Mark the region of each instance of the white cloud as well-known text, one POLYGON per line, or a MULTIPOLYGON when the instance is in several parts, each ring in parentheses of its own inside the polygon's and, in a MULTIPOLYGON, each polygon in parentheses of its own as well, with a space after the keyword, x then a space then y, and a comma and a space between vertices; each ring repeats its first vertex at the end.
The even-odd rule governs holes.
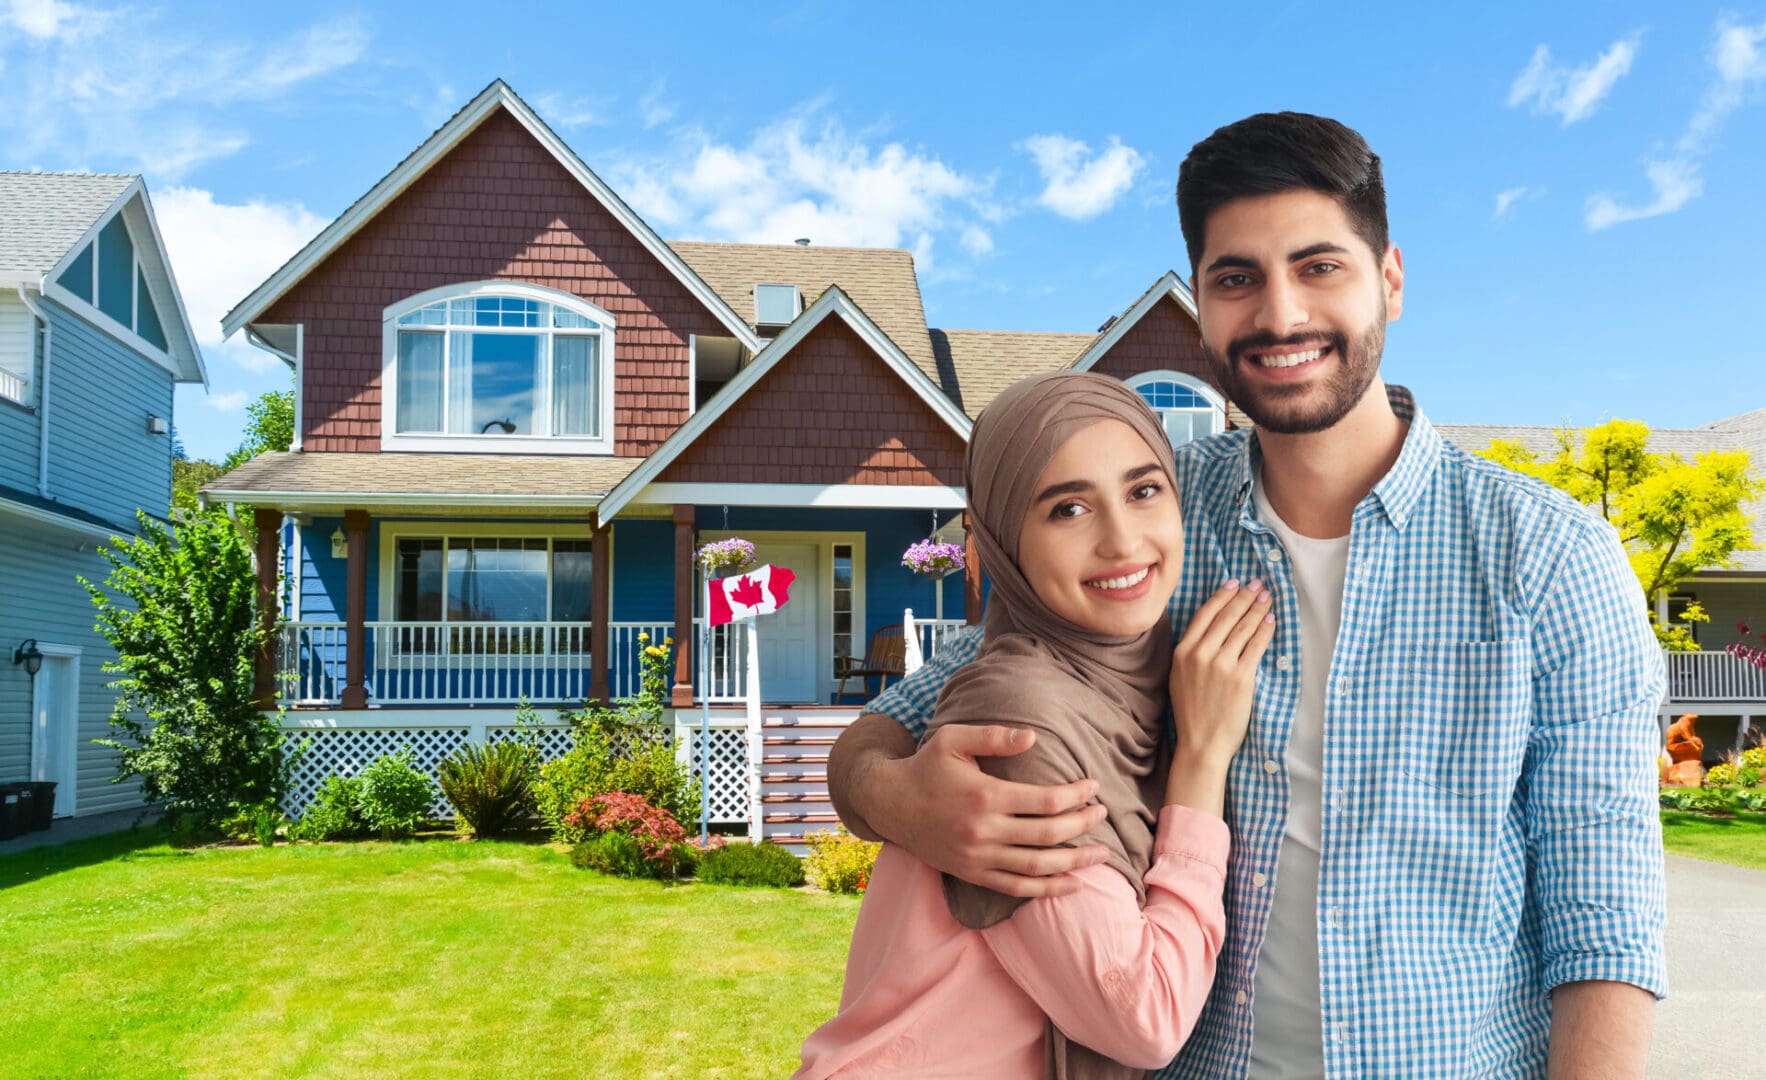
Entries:
POLYGON ((101 26, 106 17, 102 12, 57 0, 11 0, 0 13, 0 26, 12 25, 29 37, 40 42, 61 39, 76 40, 101 26))
POLYGON ((204 405, 218 412, 229 412, 242 410, 253 397, 243 389, 230 392, 222 393, 210 393, 202 399, 204 405))
POLYGON ((963 229, 960 240, 961 245, 966 252, 975 257, 980 257, 991 253, 994 249, 994 244, 991 236, 987 231, 976 225, 969 225, 963 229))
POLYGON ((1654 191, 1653 201, 1641 206, 1624 206, 1610 193, 1598 193, 1588 198, 1585 211, 1585 224, 1590 231, 1598 231, 1620 223, 1654 217, 1676 211, 1702 192, 1702 184, 1697 163, 1679 159, 1652 161, 1645 170, 1654 191))
POLYGON ((1642 32, 1638 31, 1613 43, 1593 62, 1573 69, 1553 63, 1549 48, 1543 44, 1537 47, 1528 65, 1511 84, 1507 104, 1512 108, 1531 102, 1533 112, 1558 114, 1564 127, 1592 116, 1619 80, 1628 73, 1640 48, 1642 32))
POLYGON ((1086 143, 1060 135, 1037 135, 1026 139, 1019 146, 1034 156, 1045 186, 1037 202, 1061 216, 1074 220, 1086 220, 1107 211, 1132 185, 1145 163, 1141 155, 1112 136, 1108 147, 1094 156, 1086 143))
POLYGON ((550 125, 568 130, 575 130, 605 122, 601 105, 583 97, 570 98, 556 92, 548 92, 533 96, 531 104, 541 118, 550 125))
POLYGON ((1524 186, 1504 190, 1496 196, 1494 217, 1497 221, 1505 218, 1515 202, 1527 194, 1530 189, 1524 186))
POLYGON ((639 102, 639 110, 642 123, 646 129, 656 127, 666 123, 675 116, 675 108, 664 99, 666 83, 659 80, 639 102))
MULTIPOLYGON (((197 340, 206 350, 221 344, 220 319, 257 284, 264 280, 324 227, 328 220, 296 204, 280 204, 256 201, 240 204, 217 203, 209 191, 187 187, 173 187, 152 195, 155 213, 197 340)), ((266 371, 281 363, 263 351, 247 347, 242 350, 227 349, 227 355, 253 370, 266 371)))

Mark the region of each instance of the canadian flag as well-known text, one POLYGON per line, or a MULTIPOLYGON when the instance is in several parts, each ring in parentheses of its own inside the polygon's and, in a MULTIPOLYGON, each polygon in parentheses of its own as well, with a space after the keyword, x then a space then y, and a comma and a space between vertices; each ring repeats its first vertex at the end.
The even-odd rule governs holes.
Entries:
POLYGON ((773 613, 789 601, 789 587, 795 579, 795 573, 788 568, 765 565, 747 573, 708 582, 708 619, 711 626, 723 625, 738 619, 773 613))

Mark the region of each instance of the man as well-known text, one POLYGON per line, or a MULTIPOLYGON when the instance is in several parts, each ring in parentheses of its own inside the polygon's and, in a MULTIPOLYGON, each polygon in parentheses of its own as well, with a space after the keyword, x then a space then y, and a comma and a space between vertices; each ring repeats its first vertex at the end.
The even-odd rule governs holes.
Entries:
MULTIPOLYGON (((1532 1077, 1642 1077, 1655 999, 1665 993, 1663 872, 1654 783, 1663 667, 1623 552, 1609 527, 1557 491, 1459 451, 1435 433, 1406 390, 1379 379, 1385 327, 1403 308, 1403 258, 1389 241, 1379 159, 1358 134, 1332 120, 1289 113, 1258 115, 1219 130, 1194 148, 1180 170, 1177 196, 1206 356, 1219 384, 1257 426, 1181 447, 1177 465, 1188 539, 1184 577, 1171 611, 1177 630, 1222 579, 1261 576, 1278 599, 1278 636, 1261 664, 1252 728, 1234 763, 1226 816, 1236 840, 1225 896, 1230 930, 1208 1007, 1167 1077, 1532 1077)), ((1029 737, 1009 727, 946 729, 914 751, 943 679, 974 655, 979 635, 968 635, 877 701, 838 742, 829 766, 836 807, 854 832, 891 839, 942 871, 1018 896, 1054 895, 1069 887, 1061 873, 1097 860, 1094 849, 1062 847, 1100 815, 1088 780, 1054 789, 1015 785, 981 775, 973 758, 1022 751, 1029 737)))

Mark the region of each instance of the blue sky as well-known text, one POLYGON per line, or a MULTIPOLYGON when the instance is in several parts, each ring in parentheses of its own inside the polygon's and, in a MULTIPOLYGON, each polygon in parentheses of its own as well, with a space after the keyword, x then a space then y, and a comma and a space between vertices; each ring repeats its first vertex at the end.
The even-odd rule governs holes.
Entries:
POLYGON ((963 4, 557 5, 159 5, 0 0, 0 167, 144 172, 211 372, 212 390, 181 389, 176 426, 192 454, 219 458, 237 442, 247 399, 286 380, 263 353, 219 338, 218 317, 492 79, 502 76, 667 238, 894 245, 915 250, 933 326, 1091 331, 1184 257, 1171 190, 1186 149, 1217 126, 1256 111, 1290 108, 1332 115, 1361 130, 1385 160, 1393 236, 1407 263, 1407 310, 1388 336, 1385 376, 1412 387, 1436 421, 1589 424, 1616 415, 1687 427, 1766 404, 1766 349, 1754 324, 1766 291, 1766 4, 1494 3, 1438 14, 1414 4, 1142 5, 1081 15, 1071 4, 963 4))

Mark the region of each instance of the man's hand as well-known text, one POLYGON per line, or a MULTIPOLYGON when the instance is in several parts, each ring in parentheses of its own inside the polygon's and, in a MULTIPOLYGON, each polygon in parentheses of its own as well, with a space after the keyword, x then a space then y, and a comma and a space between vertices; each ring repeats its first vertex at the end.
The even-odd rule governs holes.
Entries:
POLYGON ((1607 981, 1585 981, 1562 984, 1553 991, 1548 1060, 1549 1080, 1641 1080, 1645 1075, 1656 1001, 1650 992, 1626 983, 1607 981))
POLYGON ((975 884, 1017 897, 1064 895, 1078 887, 1065 872, 1104 861, 1103 847, 1054 848, 1082 834, 1104 819, 1104 807, 1084 805, 1097 794, 1091 779, 1050 787, 1006 781, 981 773, 975 758, 1019 754, 1034 744, 1033 732, 1001 726, 950 726, 939 729, 917 754, 907 732, 887 716, 866 713, 843 733, 829 757, 830 792, 843 821, 857 834, 891 841, 933 867, 975 884))

